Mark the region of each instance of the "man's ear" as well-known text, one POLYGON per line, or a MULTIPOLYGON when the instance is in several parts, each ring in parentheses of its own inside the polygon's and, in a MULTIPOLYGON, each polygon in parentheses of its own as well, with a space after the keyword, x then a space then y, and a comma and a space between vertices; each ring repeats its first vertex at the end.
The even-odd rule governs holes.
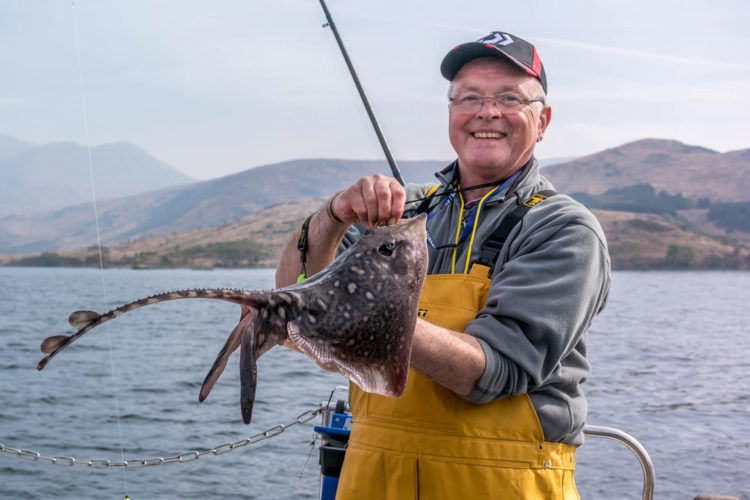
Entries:
POLYGON ((536 142, 542 142, 546 129, 550 122, 552 113, 550 106, 545 106, 543 110, 540 112, 539 119, 538 133, 537 135, 536 142))

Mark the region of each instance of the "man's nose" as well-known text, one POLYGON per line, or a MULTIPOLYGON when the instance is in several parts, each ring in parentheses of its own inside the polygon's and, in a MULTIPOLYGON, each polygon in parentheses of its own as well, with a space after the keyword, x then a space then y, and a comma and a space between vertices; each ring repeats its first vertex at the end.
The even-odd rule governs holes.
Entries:
POLYGON ((501 107, 494 98, 490 97, 484 97, 481 102, 481 106, 477 112, 477 115, 483 116, 487 115, 492 116, 498 116, 502 115, 501 107))

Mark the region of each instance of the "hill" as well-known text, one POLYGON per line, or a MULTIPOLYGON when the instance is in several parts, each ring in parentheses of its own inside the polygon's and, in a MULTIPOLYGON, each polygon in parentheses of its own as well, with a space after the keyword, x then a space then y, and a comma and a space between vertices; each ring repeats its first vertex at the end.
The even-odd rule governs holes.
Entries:
POLYGON ((750 202, 750 149, 721 153, 697 146, 690 146, 673 140, 643 139, 560 164, 553 165, 544 169, 544 175, 552 181, 558 191, 569 193, 586 193, 590 195, 600 195, 611 189, 650 184, 656 191, 674 195, 680 194, 691 200, 707 199, 713 202, 750 202))
MULTIPOLYGON (((166 267, 276 267, 282 249, 292 230, 309 214, 318 208, 326 198, 314 198, 272 206, 225 225, 145 238, 103 248, 105 267, 161 268, 166 267)), ((727 241, 688 230, 680 221, 670 215, 642 214, 601 210, 594 210, 609 240, 609 247, 613 269, 750 269, 750 250, 727 241)), ((0 255, 0 264, 47 266, 99 266, 98 250, 95 246, 81 249, 30 255, 0 255)))
POLYGON ((592 210, 601 224, 606 236, 613 269, 750 269, 750 249, 725 238, 712 236, 693 229, 681 219, 667 214, 648 214, 601 210, 592 210))
MULTIPOLYGON (((107 266, 146 268, 172 267, 272 267, 276 265, 278 257, 291 231, 308 215, 320 207, 325 198, 311 198, 301 201, 270 206, 256 213, 224 225, 149 237, 126 243, 104 247, 103 254, 107 266)), ((0 255, 0 266, 16 259, 16 264, 38 265, 99 266, 98 248, 94 245, 88 248, 22 256, 0 255)))
POLYGON ((0 161, 4 158, 15 154, 25 150, 30 149, 36 146, 35 144, 17 139, 8 135, 0 134, 0 161))
MULTIPOLYGON (((221 178, 144 193, 128 197, 97 202, 102 242, 107 245, 144 237, 224 224, 258 211, 267 206, 293 200, 327 195, 349 185, 362 176, 378 172, 386 173, 390 171, 385 161, 325 159, 291 161, 259 167, 221 178)), ((89 195, 81 198, 88 203, 66 207, 53 213, 20 215, 0 219, 0 253, 30 252, 69 249, 88 246, 97 241, 94 214, 89 195)), ((427 182, 434 178, 433 172, 443 167, 447 162, 432 161, 404 162, 400 165, 405 176, 412 182, 427 182)))
MULTIPOLYGON (((571 193, 599 214, 612 247, 614 265, 629 268, 671 267, 682 261, 682 267, 742 267, 750 237, 750 194, 748 182, 750 150, 721 153, 672 141, 645 139, 575 160, 546 167, 542 173, 553 181, 559 191, 571 193)), ((157 266, 270 265, 282 242, 273 239, 274 230, 283 235, 303 216, 290 201, 326 196, 373 172, 389 172, 385 162, 331 159, 307 159, 262 166, 222 178, 159 190, 98 203, 99 227, 112 264, 157 266), (290 213, 281 216, 281 206, 290 213), (242 255, 252 255, 252 264, 242 255)), ((0 253, 55 252, 85 261, 87 251, 59 252, 89 247, 97 241, 91 203, 65 208, 53 213, 0 218, 0 253)), ((431 182, 433 173, 448 162, 428 161, 401 163, 405 177, 412 182, 431 182)), ((56 261, 55 255, 46 255, 44 259, 56 261)))
MULTIPOLYGON (((92 199, 92 183, 89 166, 89 152, 86 147, 72 143, 55 143, 36 145, 19 141, 8 136, 0 136, 0 177, 3 181, 0 185, 0 216, 12 214, 23 215, 50 211, 92 199)), ((121 142, 91 148, 90 155, 97 200, 102 200, 126 196, 163 187, 194 182, 191 178, 130 143, 121 142)))

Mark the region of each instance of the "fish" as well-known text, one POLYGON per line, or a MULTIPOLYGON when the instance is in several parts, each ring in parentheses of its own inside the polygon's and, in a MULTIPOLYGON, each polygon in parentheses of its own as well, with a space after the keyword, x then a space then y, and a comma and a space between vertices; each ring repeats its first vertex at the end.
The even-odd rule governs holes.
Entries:
POLYGON ((204 401, 224 370, 230 355, 240 348, 240 404, 243 423, 251 423, 257 380, 257 359, 271 348, 288 340, 324 370, 338 372, 367 392, 400 398, 406 386, 419 298, 427 270, 426 215, 422 215, 365 231, 357 242, 344 251, 325 268, 305 281, 275 290, 261 291, 234 289, 188 289, 157 294, 119 307, 103 314, 84 310, 72 312, 68 324, 79 330, 73 334, 47 337, 41 344, 41 351, 47 355, 36 366, 41 371, 54 356, 90 330, 125 313, 141 307, 170 300, 195 298, 224 300, 241 305, 241 316, 219 353, 203 382, 198 399, 204 401))

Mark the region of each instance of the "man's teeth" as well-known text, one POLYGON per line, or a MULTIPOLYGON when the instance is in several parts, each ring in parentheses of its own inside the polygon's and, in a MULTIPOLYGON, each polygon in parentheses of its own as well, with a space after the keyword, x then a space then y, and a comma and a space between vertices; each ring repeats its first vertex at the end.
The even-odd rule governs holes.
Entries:
POLYGON ((497 132, 476 132, 472 135, 476 138, 492 138, 499 139, 501 136, 501 134, 497 132))

